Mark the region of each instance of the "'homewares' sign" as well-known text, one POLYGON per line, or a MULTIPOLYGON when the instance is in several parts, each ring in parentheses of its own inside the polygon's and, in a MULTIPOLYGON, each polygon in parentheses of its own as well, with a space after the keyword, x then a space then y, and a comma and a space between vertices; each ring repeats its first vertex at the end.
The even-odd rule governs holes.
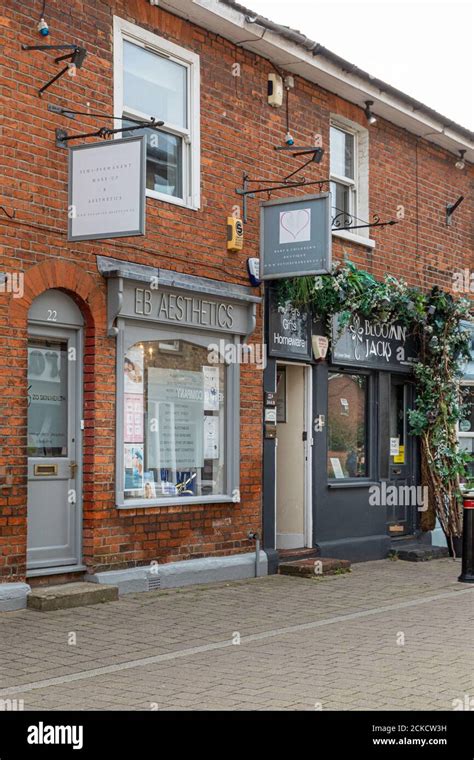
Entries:
POLYGON ((261 257, 262 279, 273 279, 296 276, 331 273, 331 247, 332 241, 330 207, 330 193, 316 194, 297 198, 279 199, 263 203, 261 209, 261 257))
POLYGON ((69 183, 68 240, 82 240, 141 235, 145 234, 145 177, 146 145, 144 136, 136 137, 71 147, 69 151, 69 183))
POLYGON ((418 357, 416 342, 408 327, 396 322, 376 322, 355 314, 350 325, 339 335, 338 324, 338 316, 333 319, 333 337, 332 360, 334 364, 410 372, 418 357))
POLYGON ((291 303, 279 304, 276 291, 270 290, 268 300, 268 352, 269 356, 297 359, 307 361, 311 359, 311 319, 308 311, 294 308, 291 303))

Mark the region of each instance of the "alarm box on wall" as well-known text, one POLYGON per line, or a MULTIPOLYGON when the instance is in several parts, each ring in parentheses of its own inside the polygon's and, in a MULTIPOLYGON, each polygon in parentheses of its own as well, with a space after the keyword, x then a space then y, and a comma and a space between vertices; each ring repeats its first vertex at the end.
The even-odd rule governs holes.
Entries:
POLYGON ((240 251, 243 247, 243 239, 244 235, 243 230, 243 223, 241 219, 233 217, 227 217, 227 249, 231 251, 240 251))

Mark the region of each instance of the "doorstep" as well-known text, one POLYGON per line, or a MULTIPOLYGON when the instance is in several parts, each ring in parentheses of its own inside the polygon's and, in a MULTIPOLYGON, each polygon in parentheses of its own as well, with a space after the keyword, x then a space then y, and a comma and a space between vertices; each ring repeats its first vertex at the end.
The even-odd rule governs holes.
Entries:
POLYGON ((313 558, 307 558, 289 562, 281 562, 279 566, 279 574, 292 575, 296 575, 301 577, 316 578, 323 576, 343 574, 350 572, 351 565, 350 561, 332 558, 317 557, 313 558))
POLYGON ((279 563, 285 563, 303 559, 316 559, 321 554, 319 547, 312 548, 302 547, 301 548, 285 549, 278 549, 279 563))
POLYGON ((399 546, 394 545, 390 548, 388 556, 392 558, 396 558, 400 560, 415 562, 427 561, 449 557, 449 552, 447 547, 429 545, 417 542, 399 546))
POLYGON ((112 601, 116 601, 118 597, 118 587, 110 585, 98 585, 85 582, 77 582, 60 585, 39 587, 32 589, 27 598, 27 607, 42 612, 80 607, 112 601))

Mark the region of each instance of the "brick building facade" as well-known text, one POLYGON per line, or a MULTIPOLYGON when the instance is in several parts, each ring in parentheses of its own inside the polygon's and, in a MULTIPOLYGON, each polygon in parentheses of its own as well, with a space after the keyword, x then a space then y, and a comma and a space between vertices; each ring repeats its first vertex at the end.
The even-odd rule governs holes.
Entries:
MULTIPOLYGON (((0 298, 1 400, 0 576, 3 583, 34 583, 50 577, 43 563, 32 573, 27 571, 28 501, 27 415, 28 411, 28 325, 34 300, 50 289, 68 294, 83 318, 82 554, 77 563, 80 573, 93 574, 203 558, 243 557, 239 577, 247 573, 254 546, 248 532, 262 530, 262 372, 255 365, 240 366, 239 492, 235 500, 200 504, 197 494, 194 501, 116 508, 116 422, 117 342, 108 329, 106 260, 115 262, 109 269, 138 265, 188 276, 182 291, 197 282, 212 293, 213 283, 225 283, 229 301, 256 305, 256 326, 248 340, 255 344, 263 342, 263 291, 248 287, 246 259, 259 255, 258 199, 250 200, 243 251, 226 251, 226 220, 243 201, 234 191, 241 186, 243 172, 270 180, 290 173, 295 161, 274 147, 283 145, 287 126, 285 108, 272 108, 267 101, 267 75, 274 70, 269 47, 258 54, 261 28, 246 21, 244 11, 233 3, 175 3, 177 15, 143 0, 47 2, 48 38, 39 38, 36 28, 42 3, 22 4, 6 0, 0 20, 1 63, 0 222, 1 270, 7 275, 0 298), (130 32, 136 27, 160 39, 173 60, 178 48, 191 52, 200 80, 188 102, 201 116, 190 138, 175 130, 168 142, 183 151, 191 138, 190 167, 174 167, 187 184, 181 197, 165 198, 160 190, 146 198, 146 236, 67 242, 67 150, 55 144, 55 129, 67 129, 70 135, 91 132, 113 123, 94 114, 123 115, 116 109, 125 108, 117 69, 117 18, 123 20, 127 44, 150 50, 130 32), (82 67, 58 80, 39 99, 37 90, 59 71, 51 52, 21 50, 21 45, 78 43, 88 51, 82 67), (24 291, 21 297, 7 286, 15 275, 24 275, 24 291), (86 113, 71 119, 48 109, 51 105, 86 113), (251 36, 251 43, 235 44, 251 36)), ((392 95, 390 105, 376 102, 377 124, 368 125, 363 102, 371 96, 369 84, 356 100, 354 83, 348 75, 345 98, 300 73, 296 65, 287 67, 296 84, 288 95, 291 132, 296 144, 312 145, 317 134, 325 151, 322 162, 307 172, 308 179, 330 176, 330 125, 347 131, 359 139, 360 212, 388 219, 404 216, 395 227, 370 229, 370 236, 342 233, 333 236, 333 258, 347 257, 380 278, 387 272, 405 277, 409 283, 426 289, 436 284, 451 289, 453 271, 472 268, 472 246, 469 198, 470 164, 462 172, 454 166, 459 148, 473 150, 472 135, 452 124, 439 144, 432 138, 442 131, 441 116, 419 113, 392 95), (445 225, 445 205, 462 195, 466 198, 450 227, 445 225)), ((288 44, 294 57, 308 53, 270 29, 270 44, 283 50, 272 58, 277 67, 288 44)), ((54 580, 77 578, 68 563, 54 567, 54 580)), ((159 187, 171 190, 171 169, 159 187)), ((147 113, 161 119, 156 102, 147 113)))

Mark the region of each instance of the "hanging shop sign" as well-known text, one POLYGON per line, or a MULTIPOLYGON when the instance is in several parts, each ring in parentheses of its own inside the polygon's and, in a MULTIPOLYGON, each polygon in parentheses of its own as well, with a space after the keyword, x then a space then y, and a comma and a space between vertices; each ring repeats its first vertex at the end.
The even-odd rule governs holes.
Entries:
POLYGON ((71 147, 69 153, 68 239, 71 241, 145 235, 146 151, 145 136, 113 140, 71 147))
POLYGON ((333 338, 332 363, 349 366, 357 366, 402 372, 410 372, 418 359, 418 352, 416 342, 408 327, 396 322, 394 323, 374 321, 356 315, 349 326, 340 334, 338 317, 333 318, 333 338))
POLYGON ((317 274, 331 273, 331 247, 332 243, 330 197, 329 192, 296 198, 278 199, 261 204, 261 279, 270 279, 317 274))
POLYGON ((311 321, 309 311, 294 308, 290 302, 279 304, 276 291, 270 288, 268 292, 268 356, 279 357, 307 361, 312 359, 311 330, 311 321))

